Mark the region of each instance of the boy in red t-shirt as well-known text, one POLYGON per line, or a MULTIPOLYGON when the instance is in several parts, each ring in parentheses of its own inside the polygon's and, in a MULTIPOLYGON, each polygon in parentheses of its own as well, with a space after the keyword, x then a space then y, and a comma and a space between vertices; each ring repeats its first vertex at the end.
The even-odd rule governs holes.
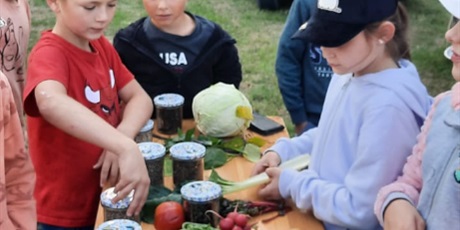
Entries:
POLYGON ((34 194, 37 201, 39 229, 92 229, 96 218, 101 188, 107 180, 116 182, 115 191, 119 193, 114 202, 124 198, 134 189, 134 198, 127 212, 128 216, 139 214, 148 194, 149 180, 143 158, 133 138, 150 117, 153 107, 151 100, 121 62, 115 50, 102 34, 114 16, 117 0, 46 0, 49 6, 56 16, 56 23, 52 30, 43 32, 41 37, 29 56, 28 69, 28 77, 24 93, 24 104, 27 117, 31 159, 36 169, 37 180, 34 194), (120 102, 124 103, 124 110, 120 110, 120 102))

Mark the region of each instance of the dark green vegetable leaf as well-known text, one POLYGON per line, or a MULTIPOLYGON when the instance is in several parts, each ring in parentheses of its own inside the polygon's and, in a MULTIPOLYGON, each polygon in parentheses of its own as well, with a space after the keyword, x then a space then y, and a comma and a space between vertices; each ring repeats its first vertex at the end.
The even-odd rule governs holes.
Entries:
POLYGON ((182 203, 182 197, 180 193, 173 192, 167 188, 163 186, 150 186, 147 200, 141 211, 140 216, 141 220, 147 223, 153 223, 154 219, 154 213, 157 206, 163 202, 168 201, 173 201, 177 202, 182 203))
POLYGON ((221 149, 219 148, 214 147, 211 147, 207 148, 204 160, 204 167, 206 170, 220 167, 225 164, 228 160, 227 153, 221 149))
POLYGON ((224 141, 219 145, 223 148, 229 150, 235 151, 239 153, 240 153, 243 151, 245 144, 245 142, 243 138, 239 136, 238 136, 228 140, 224 141))
POLYGON ((172 160, 169 154, 165 156, 164 159, 163 176, 172 176, 172 160))

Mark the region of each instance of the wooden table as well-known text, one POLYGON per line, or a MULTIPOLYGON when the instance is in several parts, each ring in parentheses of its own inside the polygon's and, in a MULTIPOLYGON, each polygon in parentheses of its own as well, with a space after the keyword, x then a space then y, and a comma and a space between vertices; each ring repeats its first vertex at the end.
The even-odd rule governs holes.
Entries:
MULTIPOLYGON (((283 217, 279 217, 265 224, 259 223, 260 227, 259 229, 274 230, 290 230, 299 229, 320 230, 324 229, 322 223, 313 216, 311 212, 303 213, 296 209, 295 209, 283 217)), ((220 176, 231 181, 238 181, 243 180, 249 177, 254 164, 241 157, 236 157, 220 168, 216 169, 220 176)), ((258 187, 249 189, 226 195, 225 197, 229 199, 262 200, 257 194, 258 187)), ((245 132, 245 137, 257 136, 266 140, 266 144, 260 149, 263 150, 274 144, 277 139, 281 137, 288 137, 288 133, 286 129, 284 131, 268 136, 262 136, 252 132, 248 131, 245 132)), ((256 217, 251 220, 252 223, 268 218, 277 214, 276 212, 272 212, 256 217)), ((183 123, 183 130, 188 130, 196 126, 193 120, 185 120, 183 123)), ((103 222, 103 210, 101 206, 99 206, 98 214, 95 226, 97 226, 103 222)), ((166 187, 172 187, 173 184, 171 175, 164 178, 166 187)), ((142 225, 142 230, 155 230, 154 226, 143 222, 142 225)), ((269 117, 279 123, 284 124, 282 117, 269 117)), ((160 135, 157 130, 154 130, 154 135, 167 138, 171 136, 160 135)), ((154 137, 152 141, 161 143, 164 140, 154 137)), ((205 180, 209 177, 210 172, 208 169, 204 174, 205 180)))

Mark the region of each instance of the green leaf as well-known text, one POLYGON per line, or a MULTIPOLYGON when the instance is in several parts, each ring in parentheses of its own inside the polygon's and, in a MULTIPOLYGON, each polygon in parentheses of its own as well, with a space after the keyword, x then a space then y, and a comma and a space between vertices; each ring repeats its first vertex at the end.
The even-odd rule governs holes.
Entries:
POLYGON ((181 230, 217 230, 219 229, 215 228, 208 224, 204 224, 189 222, 184 222, 182 225, 182 226, 181 230))
POLYGON ((164 159, 163 176, 172 176, 172 160, 170 156, 171 155, 166 155, 164 159))
POLYGON ((247 144, 246 144, 244 149, 243 152, 243 157, 250 161, 255 163, 255 162, 259 161, 261 156, 260 151, 260 147, 256 145, 249 143, 247 144))
POLYGON ((250 138, 249 139, 245 141, 248 143, 250 143, 255 145, 259 147, 261 147, 265 145, 266 143, 266 141, 260 137, 256 137, 258 136, 250 138))
POLYGON ((245 142, 243 138, 239 136, 238 136, 229 140, 223 141, 220 146, 225 149, 230 150, 232 150, 241 153, 243 150, 245 146, 245 142))
POLYGON ((174 201, 182 204, 182 199, 181 194, 173 192, 167 188, 163 186, 150 186, 147 200, 142 209, 140 215, 142 221, 152 224, 154 220, 154 213, 157 206, 162 203, 166 201, 174 201))
POLYGON ((221 139, 214 137, 207 136, 203 135, 199 135, 197 138, 197 140, 198 142, 203 144, 207 146, 212 146, 219 145, 222 141, 221 139))
POLYGON ((194 137, 194 135, 195 129, 193 128, 189 130, 188 130, 185 135, 184 140, 185 141, 192 141, 194 137))
POLYGON ((219 148, 213 147, 209 147, 208 149, 207 147, 206 153, 204 159, 204 167, 206 170, 220 167, 225 164, 228 160, 226 152, 219 148))

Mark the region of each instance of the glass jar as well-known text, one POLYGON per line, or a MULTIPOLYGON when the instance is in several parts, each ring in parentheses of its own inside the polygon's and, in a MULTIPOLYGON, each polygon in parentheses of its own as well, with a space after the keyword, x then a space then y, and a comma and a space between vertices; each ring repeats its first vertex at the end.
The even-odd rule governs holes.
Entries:
POLYGON ((183 109, 184 97, 178 94, 169 93, 167 94, 163 94, 159 95, 154 98, 155 109, 156 119, 156 124, 158 128, 158 131, 164 134, 173 134, 177 133, 177 130, 182 127, 183 109))
POLYGON ((112 220, 104 222, 97 227, 97 230, 142 230, 141 226, 136 222, 128 219, 115 219, 113 220, 112 220))
POLYGON ((112 191, 114 191, 114 186, 103 191, 100 198, 104 213, 104 221, 107 221, 117 219, 128 219, 133 220, 139 223, 140 223, 140 218, 139 216, 135 216, 127 217, 126 213, 131 202, 133 198, 133 191, 126 197, 119 201, 115 203, 112 203, 112 199, 116 197, 116 194, 112 191))
POLYGON ((135 140, 136 143, 147 142, 153 141, 152 140, 152 133, 154 126, 154 121, 150 119, 149 119, 145 125, 141 129, 137 135, 134 140, 135 140))
POLYGON ((182 185, 186 182, 199 180, 203 180, 204 161, 203 158, 205 154, 206 150, 205 146, 201 144, 193 142, 183 142, 172 145, 170 149, 170 155, 172 160, 173 180, 174 185, 177 187, 182 185))
POLYGON ((181 194, 183 198, 184 202, 184 208, 186 221, 194 222, 197 223, 210 224, 215 227, 218 226, 219 220, 217 216, 205 211, 212 210, 218 213, 220 208, 220 202, 222 195, 222 191, 221 187, 217 184, 213 182, 207 181, 195 181, 185 184, 181 189, 181 194))
POLYGON ((164 146, 160 144, 152 142, 143 142, 137 144, 145 160, 150 180, 150 185, 154 185, 154 186, 158 185, 162 186, 164 185, 163 174, 164 158, 166 150, 164 146))

